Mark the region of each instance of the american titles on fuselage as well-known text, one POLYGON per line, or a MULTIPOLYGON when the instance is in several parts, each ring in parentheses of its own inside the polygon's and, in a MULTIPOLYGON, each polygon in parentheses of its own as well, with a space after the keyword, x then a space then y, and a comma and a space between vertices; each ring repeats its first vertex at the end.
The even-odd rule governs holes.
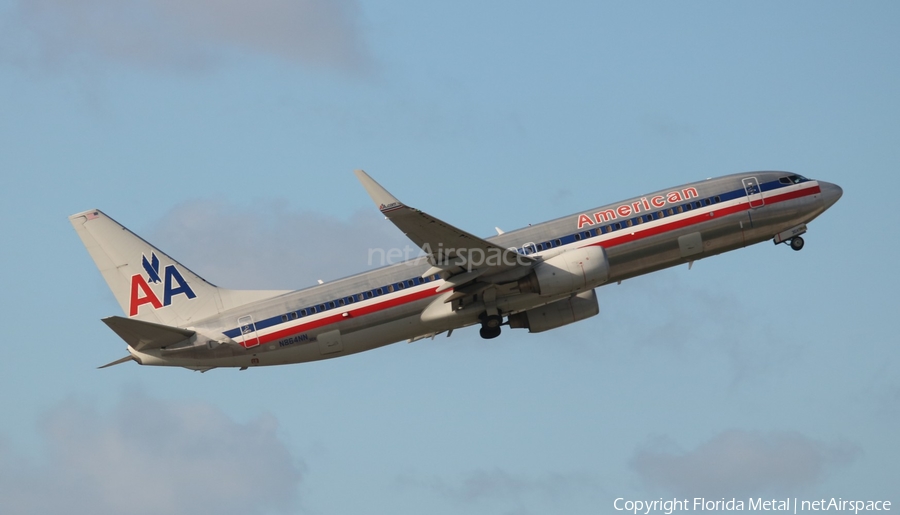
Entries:
POLYGON ((669 204, 675 204, 693 198, 699 198, 698 191, 693 187, 688 187, 681 190, 673 191, 648 198, 643 197, 631 203, 622 204, 616 207, 598 211, 591 214, 579 214, 577 221, 577 228, 580 229, 584 227, 607 223, 620 217, 625 218, 640 213, 662 208, 669 204))

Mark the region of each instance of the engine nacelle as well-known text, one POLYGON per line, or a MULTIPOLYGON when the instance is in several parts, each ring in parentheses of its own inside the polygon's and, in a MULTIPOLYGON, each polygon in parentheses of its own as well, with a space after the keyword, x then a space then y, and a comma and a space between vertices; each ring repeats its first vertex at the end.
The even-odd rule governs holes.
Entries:
POLYGON ((521 293, 537 293, 542 296, 552 296, 569 293, 573 293, 588 288, 593 288, 607 282, 609 275, 609 265, 605 250, 599 246, 590 246, 562 253, 536 265, 530 274, 519 280, 519 288, 521 293))
POLYGON ((559 300, 537 308, 510 315, 508 319, 510 328, 528 328, 530 333, 536 333, 553 329, 597 315, 599 311, 599 306, 595 290, 589 290, 565 299, 559 300))

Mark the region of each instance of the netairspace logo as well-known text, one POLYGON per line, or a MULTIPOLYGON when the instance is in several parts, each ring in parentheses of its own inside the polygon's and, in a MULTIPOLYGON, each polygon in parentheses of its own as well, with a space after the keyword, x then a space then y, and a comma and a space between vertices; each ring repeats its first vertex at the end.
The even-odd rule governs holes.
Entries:
POLYGON ((746 501, 735 498, 714 500, 699 497, 691 499, 684 499, 634 500, 618 498, 614 501, 614 508, 619 511, 648 515, 655 512, 671 515, 676 512, 693 511, 720 511, 767 511, 791 513, 810 512, 850 512, 854 513, 891 511, 891 501, 877 500, 845 500, 840 497, 836 498, 812 500, 800 500, 796 498, 770 499, 750 498, 746 501))
POLYGON ((417 265, 413 258, 424 255, 433 266, 446 267, 460 267, 470 271, 483 267, 504 267, 529 266, 534 263, 526 254, 537 253, 537 248, 534 243, 527 244, 525 248, 510 247, 462 248, 443 247, 443 243, 439 243, 437 247, 433 249, 427 242, 422 245, 421 249, 407 246, 402 249, 396 248, 387 249, 379 248, 369 248, 368 253, 368 266, 385 266, 404 262, 410 265, 417 265))

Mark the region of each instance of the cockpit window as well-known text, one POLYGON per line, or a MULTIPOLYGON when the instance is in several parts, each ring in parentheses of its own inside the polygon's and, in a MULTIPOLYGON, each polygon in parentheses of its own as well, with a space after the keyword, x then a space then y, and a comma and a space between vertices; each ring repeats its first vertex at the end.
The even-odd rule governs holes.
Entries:
POLYGON ((780 178, 779 181, 785 184, 799 184, 810 180, 801 175, 791 175, 791 176, 780 178))

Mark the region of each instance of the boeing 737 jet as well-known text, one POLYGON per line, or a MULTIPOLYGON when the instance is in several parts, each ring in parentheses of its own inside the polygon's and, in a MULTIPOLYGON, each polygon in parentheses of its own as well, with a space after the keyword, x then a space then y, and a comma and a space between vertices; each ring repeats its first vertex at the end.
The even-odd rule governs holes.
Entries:
POLYGON ((802 250, 807 224, 833 205, 843 194, 839 186, 786 172, 740 173, 674 187, 512 231, 482 239, 399 201, 360 169, 356 175, 381 212, 424 252, 422 257, 297 291, 253 291, 224 289, 211 284, 95 208, 68 217, 126 315, 102 320, 127 343, 129 355, 100 368, 134 360, 141 365, 177 366, 203 371, 219 367, 249 367, 306 362, 348 355, 405 340, 410 342, 478 324, 483 339, 499 337, 502 326, 540 333, 597 315, 600 311, 594 288, 766 241, 802 250))

